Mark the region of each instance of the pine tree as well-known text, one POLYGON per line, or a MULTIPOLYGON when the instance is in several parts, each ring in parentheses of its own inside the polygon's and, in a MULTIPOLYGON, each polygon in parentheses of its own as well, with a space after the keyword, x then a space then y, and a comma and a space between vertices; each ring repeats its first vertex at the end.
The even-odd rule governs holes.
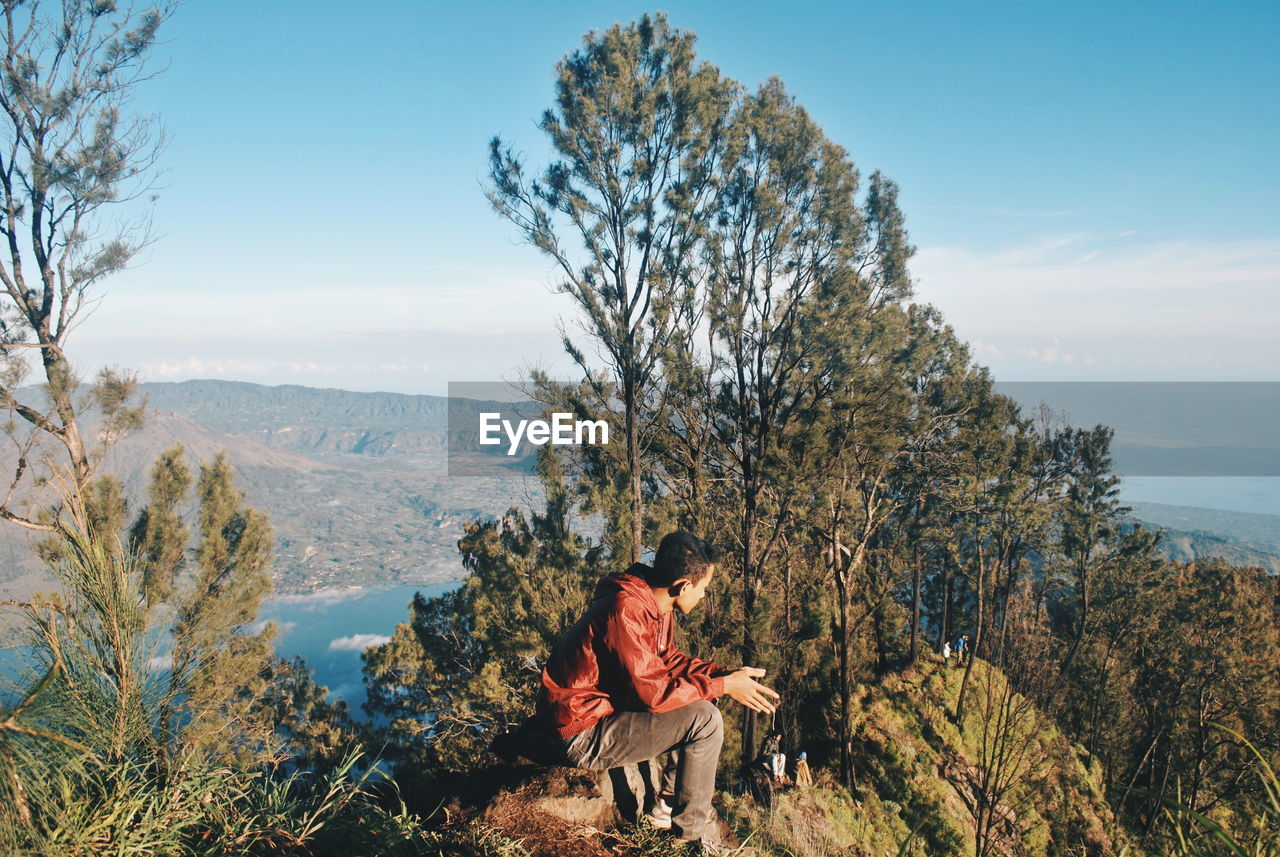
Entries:
POLYGON ((1069 577, 1076 601, 1070 646, 1063 660, 1063 671, 1070 669, 1088 630, 1092 618, 1094 578, 1109 565, 1152 553, 1156 543, 1155 535, 1141 529, 1122 526, 1120 519, 1132 510, 1118 500, 1120 479, 1111 472, 1110 443, 1114 431, 1100 424, 1092 429, 1077 429, 1062 436, 1058 453, 1066 473, 1066 494, 1059 516, 1059 541, 1055 546, 1061 573, 1069 577))
POLYGON ((1010 475, 1015 466, 1019 432, 1023 429, 1016 402, 996 392, 986 369, 971 374, 965 381, 965 409, 954 439, 951 474, 945 487, 947 504, 955 522, 957 539, 952 544, 954 564, 969 584, 975 601, 971 636, 966 649, 965 667, 954 715, 955 722, 962 722, 975 660, 983 651, 990 623, 993 576, 1001 558, 994 535, 1004 506, 1014 493, 1010 475))
MULTIPOLYGON (((743 664, 762 667, 760 638, 770 633, 758 602, 797 498, 806 447, 788 445, 822 393, 824 369, 831 363, 830 350, 841 346, 848 319, 830 316, 828 294, 850 264, 864 228, 856 202, 857 173, 841 148, 832 144, 776 78, 742 101, 734 111, 719 173, 716 223, 707 235, 708 259, 706 313, 712 347, 710 370, 716 398, 717 462, 711 470, 723 506, 737 519, 725 521, 733 535, 744 622, 739 656, 743 664)), ((756 753, 755 716, 748 709, 743 739, 744 763, 756 753)))
MULTIPOLYGON (((160 27, 173 8, 167 3, 140 12, 110 3, 70 0, 60 2, 5 2, 0 10, 4 86, 0 86, 0 133, 5 140, 0 157, 0 233, 7 237, 0 258, 0 403, 13 417, 4 430, 18 450, 16 467, 0 510, 0 518, 29 529, 55 533, 65 525, 56 516, 28 513, 16 504, 18 488, 37 462, 52 461, 53 474, 64 494, 78 494, 83 502, 65 504, 64 511, 89 511, 88 497, 99 455, 79 424, 86 409, 99 412, 98 436, 111 440, 139 423, 142 409, 131 403, 136 386, 131 375, 104 369, 82 397, 80 380, 67 356, 66 344, 102 279, 123 269, 149 241, 146 222, 110 219, 110 207, 148 192, 159 144, 152 119, 130 115, 129 104, 139 85, 151 76, 145 64, 160 27), (31 398, 22 388, 31 367, 29 357, 37 360, 43 376, 42 399, 31 398), (44 456, 46 443, 60 450, 56 460, 44 456)), ((65 522, 67 530, 89 533, 90 521, 65 522)))
POLYGON ((583 372, 594 396, 589 410, 600 416, 611 413, 625 449, 610 474, 621 482, 629 500, 628 519, 614 531, 616 555, 639 561, 644 539, 644 457, 663 406, 657 381, 663 349, 677 327, 702 231, 709 221, 713 171, 734 86, 709 65, 696 60, 693 35, 672 29, 661 14, 586 37, 583 47, 557 64, 556 105, 545 112, 540 124, 556 154, 539 178, 529 180, 519 157, 497 137, 492 141, 489 198, 497 212, 512 222, 528 242, 552 258, 562 279, 560 290, 572 297, 582 314, 582 324, 607 368, 604 375, 594 370, 585 351, 564 335, 564 347, 583 372), (586 248, 583 256, 572 248, 580 242, 586 248))
POLYGON ((543 510, 528 516, 513 507, 499 520, 472 521, 459 545, 469 576, 460 588, 430 600, 417 595, 410 607, 409 621, 398 625, 390 643, 366 651, 364 672, 369 694, 368 713, 389 720, 391 754, 405 771, 425 767, 459 771, 476 762, 496 735, 529 717, 541 669, 558 637, 582 614, 601 571, 601 551, 572 531, 571 504, 549 446, 539 460, 547 499, 543 510))
POLYGON ((891 530, 901 513, 916 504, 923 470, 935 467, 936 447, 953 434, 954 403, 934 388, 968 358, 930 308, 886 305, 856 328, 860 337, 843 350, 846 356, 832 367, 832 389, 813 423, 814 433, 800 441, 819 445, 815 456, 824 465, 812 484, 811 512, 806 519, 834 590, 833 644, 837 658, 834 690, 839 706, 837 729, 843 781, 852 785, 851 704, 860 671, 854 657, 864 622, 871 621, 873 631, 894 597, 907 565, 891 541, 891 530))
POLYGON ((143 588, 148 607, 170 599, 176 575, 184 562, 189 530, 177 509, 191 487, 191 473, 184 460, 182 446, 167 449, 152 466, 149 489, 150 504, 141 511, 131 529, 129 543, 143 570, 144 577, 143 588))
POLYGON ((242 505, 243 497, 233 486, 231 468, 221 452, 210 464, 202 467, 197 484, 199 505, 195 579, 190 589, 178 597, 171 673, 176 686, 181 687, 182 742, 217 756, 253 755, 269 749, 271 727, 254 714, 266 689, 274 627, 253 628, 262 599, 270 588, 269 567, 273 548, 270 528, 264 515, 242 505))

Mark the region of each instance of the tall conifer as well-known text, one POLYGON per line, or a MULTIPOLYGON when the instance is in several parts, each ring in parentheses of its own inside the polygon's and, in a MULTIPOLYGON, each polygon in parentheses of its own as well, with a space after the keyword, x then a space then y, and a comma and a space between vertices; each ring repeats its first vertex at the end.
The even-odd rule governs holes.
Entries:
POLYGON ((582 47, 557 64, 555 106, 544 113, 540 125, 554 149, 554 158, 536 178, 527 177, 523 160, 497 137, 492 141, 489 198, 496 210, 515 225, 525 239, 555 261, 560 291, 571 296, 595 350, 586 350, 562 331, 565 349, 584 372, 592 395, 589 411, 613 419, 623 442, 613 475, 628 498, 627 520, 613 530, 617 555, 639 561, 644 540, 644 460, 657 416, 664 408, 658 385, 663 349, 680 317, 682 290, 693 273, 700 236, 707 225, 715 164, 734 84, 722 78, 714 67, 696 60, 693 35, 670 28, 662 14, 587 36, 582 47))

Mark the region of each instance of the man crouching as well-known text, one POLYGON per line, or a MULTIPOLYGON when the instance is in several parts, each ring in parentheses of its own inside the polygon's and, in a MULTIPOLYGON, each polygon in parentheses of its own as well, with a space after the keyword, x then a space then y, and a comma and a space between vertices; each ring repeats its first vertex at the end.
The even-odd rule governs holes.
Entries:
POLYGON ((542 673, 538 718, 556 733, 568 762, 579 768, 606 769, 647 760, 670 750, 672 763, 664 773, 663 794, 671 797, 671 829, 680 840, 701 841, 710 812, 718 758, 723 740, 723 719, 713 700, 725 695, 762 714, 772 714, 778 694, 755 681, 765 670, 746 666, 732 672, 716 664, 683 654, 673 644, 673 609, 688 615, 702 600, 713 581, 718 553, 706 542, 684 531, 675 531, 661 540, 652 567, 639 563, 602 579, 585 614, 559 641, 542 673))

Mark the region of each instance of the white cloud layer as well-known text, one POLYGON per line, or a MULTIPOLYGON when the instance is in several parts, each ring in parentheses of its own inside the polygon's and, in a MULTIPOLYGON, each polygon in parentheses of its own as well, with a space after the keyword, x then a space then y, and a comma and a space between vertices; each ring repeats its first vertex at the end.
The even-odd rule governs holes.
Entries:
POLYGON ((298 593, 278 595, 271 598, 272 604, 288 604, 303 608, 324 608, 337 604, 362 598, 368 594, 368 590, 357 587, 337 587, 320 589, 309 593, 298 593))
MULTIPOLYGON (((1270 380, 1280 378, 1280 351, 1272 345, 1274 323, 1280 316, 1280 240, 1155 242, 1129 231, 1104 234, 1065 230, 1020 244, 992 249, 952 246, 923 247, 912 262, 919 300, 934 304, 1000 380, 1270 380)), ((215 378, 350 389, 443 394, 449 381, 514 379, 532 366, 572 373, 556 333, 556 318, 574 319, 572 301, 547 289, 547 276, 534 266, 527 270, 437 267, 424 270, 422 283, 380 284, 377 301, 353 301, 351 287, 278 286, 251 294, 230 294, 198 287, 114 289, 77 333, 77 354, 86 372, 105 364, 137 368, 145 381, 215 378)), ((568 332, 581 341, 584 335, 570 322, 568 332)))
POLYGON ((386 644, 391 641, 391 636, 375 634, 358 634, 333 639, 327 648, 331 651, 345 651, 362 652, 369 648, 386 644))
POLYGON ((918 299, 935 304, 961 337, 972 344, 975 357, 1003 379, 1077 378, 1083 380, 1272 380, 1280 376, 1280 353, 1270 346, 1276 319, 1280 317, 1280 241, 1189 243, 1136 243, 1132 235, 1089 235, 1077 233, 1049 237, 1028 246, 985 253, 966 248, 936 247, 921 249, 914 262, 918 299))

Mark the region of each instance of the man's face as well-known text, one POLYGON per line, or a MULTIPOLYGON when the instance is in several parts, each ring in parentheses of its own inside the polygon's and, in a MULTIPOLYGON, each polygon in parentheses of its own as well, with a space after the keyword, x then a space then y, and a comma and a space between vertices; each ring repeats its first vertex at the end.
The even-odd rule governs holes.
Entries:
POLYGON ((680 591, 674 600, 674 607, 683 615, 687 615, 698 605, 705 596, 714 576, 715 566, 710 566, 700 581, 696 583, 686 581, 680 585, 680 591))

